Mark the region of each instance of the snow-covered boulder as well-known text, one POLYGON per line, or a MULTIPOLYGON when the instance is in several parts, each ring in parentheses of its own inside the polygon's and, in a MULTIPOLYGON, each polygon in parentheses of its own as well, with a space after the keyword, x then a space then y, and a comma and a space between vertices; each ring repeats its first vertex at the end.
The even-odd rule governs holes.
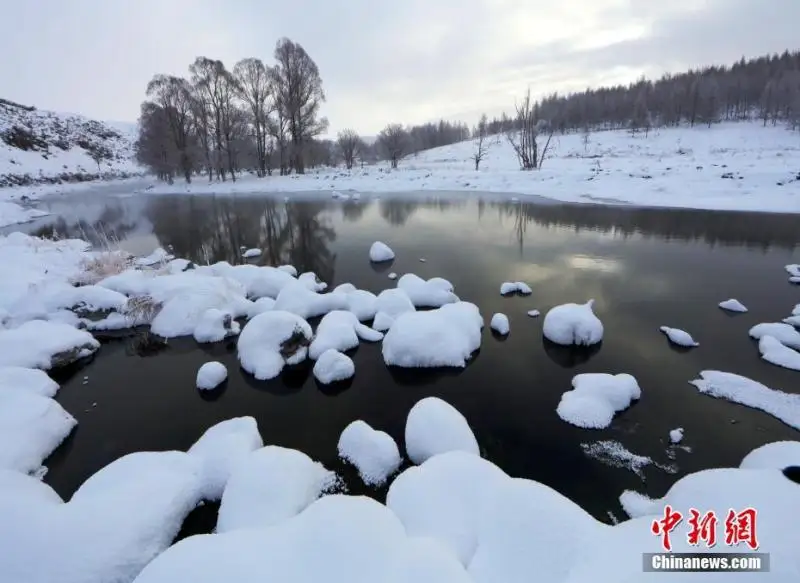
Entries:
POLYGON ((501 286, 500 291, 501 295, 506 296, 518 293, 521 295, 529 295, 533 292, 530 286, 524 282, 504 282, 501 286))
MULTIPOLYGON (((255 299, 265 297, 276 298, 282 289, 288 285, 298 281, 293 274, 284 269, 267 266, 257 266, 248 264, 233 266, 226 262, 219 262, 206 269, 212 274, 238 282, 242 286, 247 297, 255 299)), ((200 269, 201 273, 206 270, 200 269)))
POLYGON ((692 337, 690 334, 682 330, 665 326, 662 326, 658 329, 667 336, 670 342, 682 347, 695 347, 700 345, 692 337))
POLYGON ((800 350, 800 332, 789 324, 783 323, 762 323, 751 328, 749 332, 750 337, 759 340, 764 336, 771 336, 786 346, 800 350))
POLYGON ((738 313, 744 313, 749 310, 739 301, 735 299, 729 299, 719 303, 719 307, 727 311, 738 313))
POLYGON ((413 368, 414 367, 465 367, 469 358, 480 346, 483 320, 476 305, 466 302, 453 303, 434 310, 419 312, 407 312, 398 317, 385 336, 382 348, 383 357, 387 365, 413 368))
POLYGON ((212 390, 216 388, 226 380, 228 374, 225 365, 219 362, 214 361, 203 364, 198 370, 196 377, 196 387, 201 390, 212 390))
POLYGON ((298 276, 297 280, 304 285, 311 291, 320 293, 327 289, 328 285, 327 283, 321 281, 315 272, 305 272, 298 276))
POLYGON ((2 366, 0 369, 0 392, 6 389, 12 389, 19 390, 47 397, 54 397, 60 388, 58 383, 53 380, 43 371, 39 369, 26 368, 13 366, 2 366))
POLYGON ((540 316, 540 311, 535 309, 527 311, 527 315, 530 317, 535 318, 539 316, 540 316))
POLYGON ((451 405, 436 397, 427 397, 417 402, 410 411, 407 418, 405 430, 406 451, 409 458, 414 464, 421 464, 431 457, 443 453, 453 451, 461 451, 476 455, 480 454, 478 444, 472 431, 463 415, 451 405))
POLYGON ((800 441, 779 441, 764 445, 750 452, 742 461, 739 467, 743 469, 773 469, 782 470, 788 467, 795 466, 800 466, 800 441))
POLYGON ((273 310, 257 315, 246 324, 238 339, 238 357, 243 369, 253 375, 259 380, 267 380, 278 376, 285 365, 298 364, 306 359, 309 345, 313 335, 311 327, 303 318, 285 311, 273 310))
POLYGON ((174 259, 174 255, 170 254, 163 248, 159 247, 153 251, 150 255, 136 259, 135 264, 141 267, 150 267, 165 264, 174 259))
POLYGON ((314 360, 318 359, 326 350, 333 349, 343 352, 358 346, 360 339, 370 342, 377 342, 383 339, 384 335, 360 323, 356 315, 348 311, 335 310, 325 315, 319 323, 314 337, 309 348, 309 357, 314 360))
POLYGON ((677 428, 670 431, 669 434, 670 439, 670 443, 674 444, 678 444, 683 440, 684 434, 684 428, 677 428))
POLYGON ((373 329, 384 332, 390 329, 397 317, 408 312, 414 312, 416 309, 406 292, 401 289, 390 289, 382 291, 377 297, 376 306, 376 312, 373 324, 373 329))
POLYGON ((395 258, 395 254, 389 246, 382 242, 377 241, 372 244, 369 253, 370 261, 375 262, 381 262, 393 260, 395 258))
POLYGON ((222 533, 240 529, 276 525, 302 512, 324 492, 338 484, 336 474, 327 470, 322 464, 314 461, 302 452, 275 446, 267 446, 251 452, 237 464, 232 473, 222 496, 216 531, 222 533))
POLYGON ((370 425, 361 420, 356 420, 348 425, 342 433, 338 443, 338 451, 339 457, 355 466, 365 484, 375 486, 382 486, 387 480, 400 466, 402 461, 397 444, 392 437, 385 432, 373 429, 370 425))
POLYGON ((321 354, 317 360, 313 368, 314 377, 322 384, 329 384, 348 379, 354 376, 355 372, 355 366, 351 358, 344 354, 334 349, 328 349, 321 354))
POLYGON ((209 428, 188 451, 189 455, 197 459, 201 463, 202 499, 210 501, 220 500, 233 471, 243 461, 248 458, 249 454, 263 447, 263 442, 254 417, 240 417, 226 420, 209 428))
POLYGON ((564 393, 557 408, 557 413, 561 419, 578 427, 589 429, 602 429, 610 425, 616 413, 628 408, 633 400, 638 400, 641 396, 641 390, 635 378, 628 374, 585 373, 575 376, 572 382, 573 390, 564 393))
POLYGON ((271 298, 267 297, 262 297, 254 301, 250 307, 247 314, 247 318, 251 319, 257 315, 262 313, 273 309, 275 304, 275 300, 271 298))
POLYGON ((434 308, 453 303, 458 302, 459 298, 453 293, 454 287, 450 282, 442 278, 436 277, 426 281, 414 274, 410 273, 402 276, 397 283, 397 288, 404 290, 416 308, 434 308))
POLYGON ((242 254, 242 258, 248 259, 260 257, 261 253, 262 253, 261 249, 255 248, 245 250, 242 254))
POLYGON ((324 315, 333 310, 347 310, 349 306, 347 296, 343 294, 325 293, 318 293, 308 288, 306 284, 298 281, 283 288, 276 300, 273 310, 290 312, 306 319, 324 315))
POLYGON ((196 326, 193 334, 195 339, 199 343, 210 343, 219 342, 228 337, 240 334, 240 325, 235 321, 230 313, 213 308, 206 311, 201 317, 196 326))
POLYGON ((501 313, 497 313, 492 316, 490 324, 491 329, 501 335, 505 335, 509 334, 510 330, 510 326, 509 321, 507 315, 501 313))
POLYGON ((572 303, 560 305, 553 308, 546 314, 543 323, 543 332, 545 337, 553 343, 561 345, 592 345, 601 342, 604 331, 603 324, 593 312, 594 299, 584 304, 576 304, 572 303))
POLYGON ((785 266, 786 271, 790 276, 790 281, 793 283, 800 283, 800 264, 790 264, 785 266))
POLYGON ((759 350, 763 359, 768 362, 788 369, 800 371, 800 352, 786 346, 772 336, 764 335, 759 341, 759 350))
POLYGON ((346 298, 347 310, 353 313, 359 321, 366 321, 374 319, 377 311, 377 296, 369 291, 357 289, 351 284, 342 284, 333 290, 332 294, 341 294, 346 298))
POLYGON ((13 366, 29 368, 39 368, 45 370, 67 365, 93 354, 99 349, 100 344, 91 334, 83 330, 79 330, 67 324, 40 320, 31 320, 16 328, 0 330, 0 366, 13 366))
POLYGON ((275 268, 286 273, 290 275, 295 278, 298 277, 298 270, 292 265, 282 265, 275 268))

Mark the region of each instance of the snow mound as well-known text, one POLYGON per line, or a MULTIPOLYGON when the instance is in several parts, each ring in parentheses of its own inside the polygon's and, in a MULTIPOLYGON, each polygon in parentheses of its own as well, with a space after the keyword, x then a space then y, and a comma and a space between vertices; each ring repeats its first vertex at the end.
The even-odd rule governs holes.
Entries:
POLYGON ((370 261, 375 262, 381 262, 393 260, 395 258, 395 254, 389 246, 382 242, 377 241, 372 244, 369 253, 370 261))
POLYGON ((556 344, 563 345, 592 345, 598 343, 602 340, 604 331, 602 322, 594 315, 592 308, 595 300, 590 300, 585 304, 565 304, 552 308, 545 316, 543 324, 543 332, 545 337, 556 344))
POLYGON ((385 432, 376 430, 362 420, 358 420, 349 424, 342 433, 338 443, 338 451, 339 457, 355 466, 365 484, 373 486, 382 486, 387 480, 400 466, 402 461, 397 444, 390 435, 385 432))
POLYGON ((500 291, 501 295, 506 296, 517 293, 521 295, 530 295, 532 291, 531 287, 527 284, 523 282, 504 282, 501 286, 500 291))
POLYGON ((783 319, 783 323, 785 323, 791 325, 796 328, 800 328, 800 315, 794 315, 783 319))
POLYGON ((723 399, 766 412, 793 428, 800 430, 800 395, 787 393, 769 388, 762 384, 745 377, 731 373, 716 371, 702 371, 699 378, 689 382, 702 393, 717 398, 723 399))
POLYGON ((750 452, 742 461, 739 467, 743 469, 773 469, 782 470, 785 468, 793 466, 800 466, 800 442, 796 441, 779 441, 764 445, 750 452))
POLYGON ((261 249, 255 248, 245 250, 242 254, 242 257, 246 259, 259 257, 262 253, 261 249))
POLYGON ((202 315, 194 330, 194 338, 199 343, 210 343, 219 342, 230 336, 238 335, 240 331, 240 325, 235 321, 230 313, 213 308, 211 308, 202 315))
POLYGON ((454 304, 449 304, 435 310, 405 313, 399 316, 385 336, 382 348, 383 357, 387 365, 412 368, 449 367, 465 368, 469 358, 480 346, 483 320, 476 305, 466 302, 459 302, 454 304))
POLYGON ((387 277, 391 280, 395 280, 398 278, 398 274, 394 272, 390 272, 387 277))
POLYGON ((729 299, 719 303, 719 307, 725 310, 738 313, 744 313, 748 311, 748 310, 742 303, 735 299, 729 299))
POLYGON ((800 352, 787 347, 775 338, 771 336, 766 335, 761 337, 759 344, 759 350, 763 359, 768 362, 788 369, 800 371, 800 352))
POLYGON ((369 291, 357 289, 351 284, 343 284, 334 289, 333 294, 340 294, 345 296, 347 305, 347 310, 353 313, 359 321, 366 321, 374 319, 377 311, 377 296, 369 291))
POLYGON ((296 268, 292 265, 282 265, 275 268, 288 274, 295 278, 298 276, 298 272, 296 268))
POLYGON ((750 337, 759 340, 764 336, 771 336, 786 346, 800 350, 800 333, 794 327, 789 324, 783 323, 763 323, 757 325, 750 329, 749 333, 750 337))
POLYGON ((406 451, 409 458, 414 464, 421 464, 430 458, 439 454, 452 451, 460 451, 476 455, 480 454, 478 444, 472 431, 463 415, 451 405, 436 397, 428 397, 419 401, 413 406, 408 415, 405 428, 405 437, 406 451))
POLYGON ((402 314, 409 312, 414 312, 416 308, 404 290, 400 289, 390 289, 382 291, 377 297, 376 306, 376 312, 373 324, 373 328, 381 332, 385 332, 391 328, 397 318, 402 314))
POLYGON ((160 247, 153 251, 150 255, 136 259, 134 263, 139 266, 144 267, 148 267, 166 263, 174 259, 175 257, 162 248, 160 247))
POLYGON ((670 441, 672 444, 676 444, 680 443, 683 439, 684 435, 684 428, 676 428, 669 432, 670 441))
POLYGON ((339 381, 345 380, 354 376, 355 372, 355 365, 350 357, 334 349, 328 349, 321 354, 318 359, 313 368, 314 377, 322 384, 330 384, 339 381))
POLYGON ((20 390, 45 397, 54 397, 60 388, 58 383, 53 380, 43 370, 11 366, 2 366, 0 369, 0 392, 6 389, 13 389, 20 390))
POLYGON ((508 318, 505 314, 497 313, 492 316, 490 324, 491 329, 501 335, 505 335, 509 334, 510 330, 510 326, 508 318))
POLYGON ((325 315, 318 325, 315 336, 309 348, 309 357, 314 360, 318 359, 323 353, 330 349, 334 349, 343 352, 358 346, 360 339, 370 342, 377 342, 383 339, 384 335, 360 323, 356 315, 348 311, 335 310, 325 315))
POLYGON ((564 393, 557 408, 557 413, 562 420, 581 428, 590 429, 600 429, 608 427, 611 423, 615 414, 628 408, 633 400, 638 400, 641 396, 641 390, 635 378, 628 374, 585 373, 575 376, 572 381, 573 390, 564 393))
POLYGON ((240 461, 232 473, 222 496, 216 531, 220 533, 263 526, 273 526, 299 514, 329 489, 337 484, 336 474, 327 470, 324 466, 298 451, 275 446, 266 446, 250 453, 240 461))
POLYGON ((786 271, 790 274, 790 281, 800 278, 800 264, 791 264, 785 266, 786 271))
MULTIPOLYGON (((298 281, 293 274, 283 269, 266 266, 257 266, 248 264, 233 266, 226 262, 219 262, 207 268, 210 274, 237 282, 243 289, 247 297, 255 299, 265 297, 276 298, 283 288, 298 281)), ((201 269, 201 274, 206 270, 201 269)))
POLYGON ((40 320, 31 320, 14 329, 0 330, 0 366, 13 366, 29 368, 40 368, 45 370, 66 365, 94 354, 101 345, 90 333, 75 328, 67 324, 40 320))
POLYGON ((312 337, 312 328, 303 318, 288 312, 275 310, 259 314, 246 324, 238 339, 238 357, 243 369, 259 380, 267 380, 278 376, 285 365, 298 364, 307 358, 307 347, 312 337))
POLYGON ((201 463, 202 496, 204 500, 213 501, 220 500, 234 469, 253 452, 263 447, 263 442, 254 417, 240 417, 226 420, 209 428, 187 452, 201 463))
POLYGON ((527 315, 530 317, 534 318, 540 316, 540 311, 535 309, 527 312, 527 315))
POLYGON ((247 314, 247 318, 251 319, 257 315, 262 313, 273 309, 275 304, 275 300, 271 298, 267 297, 262 297, 253 302, 247 314))
POLYGON ((661 326, 659 329, 662 333, 666 334, 670 342, 683 347, 695 347, 700 345, 692 337, 690 334, 682 330, 665 326, 661 326))
POLYGON ((328 284, 319 280, 318 276, 313 272, 307 272, 298 276, 297 280, 304 285, 310 290, 314 292, 321 292, 327 289, 328 284))
POLYGON ((6 202, 0 201, 0 228, 12 225, 30 222, 38 218, 48 215, 50 213, 36 209, 26 208, 11 202, 6 202))
POLYGON ((427 281, 411 273, 402 276, 397 283, 397 288, 405 291, 414 306, 418 308, 430 307, 435 308, 454 303, 460 300, 453 292, 454 288, 450 282, 442 278, 434 277, 427 281))
POLYGON ((655 500, 641 493, 631 490, 625 490, 619 497, 620 504, 626 514, 632 518, 638 518, 652 512, 655 505, 655 500))
POLYGON ((203 364, 199 369, 196 378, 196 387, 201 390, 212 390, 218 387, 221 383, 225 381, 227 377, 227 369, 224 364, 215 361, 203 364))
POLYGON ((277 297, 273 310, 289 312, 306 319, 323 315, 334 310, 347 310, 349 306, 347 296, 342 294, 327 293, 323 294, 310 290, 305 283, 299 281, 285 286, 277 297))

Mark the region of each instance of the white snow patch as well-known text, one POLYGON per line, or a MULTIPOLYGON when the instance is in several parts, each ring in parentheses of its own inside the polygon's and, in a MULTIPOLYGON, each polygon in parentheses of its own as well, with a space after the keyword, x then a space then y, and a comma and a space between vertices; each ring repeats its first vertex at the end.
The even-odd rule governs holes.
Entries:
POLYGON ((684 435, 684 428, 676 428, 669 432, 670 441, 672 444, 676 444, 680 443, 683 439, 684 435))
POLYGON ((298 276, 298 272, 296 268, 294 266, 290 265, 281 265, 276 268, 276 269, 284 272, 296 278, 298 276))
POLYGON ((592 443, 582 443, 581 447, 585 455, 600 462, 615 468, 627 469, 637 475, 640 479, 645 480, 643 469, 649 465, 653 464, 670 473, 675 473, 676 469, 673 467, 656 465, 651 458, 633 453, 623 446, 620 442, 611 440, 605 440, 592 443))
POLYGON ((800 315, 794 315, 796 316, 791 316, 784 319, 783 322, 784 323, 791 325, 796 328, 800 328, 800 315))
POLYGON ((752 338, 759 340, 764 336, 771 336, 786 346, 800 350, 800 333, 794 327, 789 324, 783 323, 763 323, 757 325, 750 329, 749 334, 752 338))
POLYGON ((638 492, 631 490, 625 490, 619 497, 620 504, 627 515, 632 518, 636 518, 647 515, 653 511, 656 500, 638 492))
POLYGON ((768 362, 788 369, 800 371, 800 352, 786 346, 772 336, 765 335, 760 338, 759 345, 759 350, 763 359, 768 362))
POLYGON ((578 304, 570 303, 554 307, 546 314, 543 324, 543 332, 545 337, 552 342, 561 345, 590 345, 598 343, 602 340, 604 331, 602 322, 594 315, 592 308, 595 300, 590 300, 585 304, 578 304))
POLYGON ((159 247, 153 251, 150 255, 136 259, 134 264, 144 267, 149 267, 161 264, 165 264, 175 258, 174 256, 169 253, 163 248, 159 247))
POLYGON ((391 280, 395 280, 398 278, 398 274, 394 272, 390 272, 387 277, 391 280))
POLYGON ((233 266, 226 262, 219 262, 209 267, 196 270, 202 273, 206 273, 238 282, 242 287, 247 297, 256 299, 264 297, 276 298, 283 288, 298 281, 292 273, 285 269, 263 266, 257 266, 248 264, 233 266))
POLYGON ((416 309, 406 292, 401 289, 390 289, 382 291, 377 297, 376 304, 376 312, 373 324, 373 328, 381 332, 385 332, 391 328, 397 318, 401 315, 408 312, 414 312, 416 309))
POLYGON ((227 377, 227 368, 220 362, 213 361, 203 364, 198 370, 196 380, 196 387, 201 390, 212 390, 218 387, 221 383, 225 381, 227 377))
POLYGON ((300 282, 313 292, 321 292, 327 289, 328 284, 319 280, 318 276, 313 272, 306 272, 299 275, 297 279, 300 282))
POLYGON ((394 251, 386 244, 380 241, 375 241, 372 245, 369 252, 369 257, 372 262, 381 262, 393 260, 395 257, 394 251))
POLYGON ((742 303, 735 299, 729 299, 719 303, 719 307, 723 309, 728 311, 740 313, 744 313, 748 311, 748 310, 742 303))
POLYGON ((44 397, 54 397, 60 388, 58 384, 43 371, 38 369, 26 368, 14 366, 2 366, 0 369, 0 392, 6 389, 22 390, 34 394, 40 395, 44 397))
POLYGON ((275 303, 275 300, 269 297, 262 297, 254 301, 249 310, 247 316, 248 319, 251 319, 257 315, 267 311, 271 311, 274 307, 275 303))
POLYGON ((322 384, 330 384, 334 382, 345 380, 355 375, 355 365, 350 357, 334 349, 328 349, 321 354, 317 360, 313 368, 314 377, 322 384))
POLYGON ((358 346, 359 338, 369 342, 377 342, 383 339, 383 334, 360 323, 356 315, 348 311, 335 310, 325 315, 319 323, 314 338, 309 347, 309 357, 314 360, 318 359, 326 350, 333 349, 344 352, 358 346))
POLYGON ((343 284, 334 289, 333 294, 338 294, 343 295, 346 299, 347 310, 353 313, 359 321, 366 321, 374 319, 377 311, 377 296, 369 291, 357 289, 351 284, 343 284))
POLYGON ((557 408, 557 413, 561 419, 578 427, 589 429, 600 429, 608 427, 611 423, 615 414, 629 407, 632 401, 641 399, 641 390, 635 378, 628 374, 585 373, 575 376, 572 381, 573 390, 564 393, 557 408))
POLYGON ((365 484, 373 486, 382 486, 399 467, 402 461, 397 444, 388 433, 374 429, 363 420, 356 420, 348 425, 342 433, 338 443, 338 449, 339 457, 355 466, 365 484))
POLYGON ((402 276, 397 283, 397 288, 404 290, 416 308, 427 307, 437 308, 447 304, 458 302, 459 298, 453 293, 454 289, 453 285, 448 281, 442 278, 436 277, 426 281, 414 274, 410 273, 402 276))
POLYGON ((750 452, 742 461, 739 467, 743 469, 775 469, 782 470, 785 468, 793 466, 800 466, 800 442, 796 441, 779 441, 764 445, 750 452))
POLYGON ((242 253, 242 257, 246 259, 259 257, 262 253, 261 249, 255 248, 250 248, 252 249, 248 249, 242 253))
POLYGON ((501 285, 500 292, 503 296, 510 295, 516 293, 523 295, 529 295, 533 292, 530 286, 524 282, 505 282, 501 285))
POLYGON ((65 364, 89 356, 98 350, 100 346, 99 342, 89 333, 66 324, 39 320, 32 320, 12 329, 0 330, 0 366, 15 366, 29 368, 39 368, 47 370, 60 364, 65 364))
POLYGON ((535 309, 531 310, 530 309, 527 313, 528 316, 534 318, 540 316, 540 311, 535 309))
POLYGON ((240 333, 240 325, 235 321, 230 313, 213 308, 206 311, 201 317, 194 330, 194 338, 199 343, 210 343, 219 342, 230 336, 234 336, 240 333))
POLYGON ((507 315, 501 313, 497 313, 492 316, 490 323, 490 328, 499 334, 504 335, 509 334, 510 330, 510 326, 509 321, 507 315))
POLYGON ((322 294, 311 290, 303 282, 299 281, 285 286, 277 297, 273 310, 290 312, 306 319, 323 315, 334 310, 347 310, 349 306, 348 299, 345 294, 326 293, 322 294))
POLYGON ((421 464, 431 457, 450 451, 461 451, 476 455, 480 453, 477 441, 467 421, 462 414, 451 405, 436 397, 427 397, 417 402, 410 411, 407 418, 405 430, 406 451, 409 458, 414 464, 421 464))
POLYGON ((700 345, 692 337, 690 334, 682 330, 665 326, 661 326, 659 329, 662 333, 666 334, 671 343, 684 347, 695 347, 700 345))
POLYGON ((0 228, 16 224, 26 223, 49 214, 49 213, 36 209, 26 208, 11 202, 4 202, 0 201, 0 228))
POLYGON ((313 334, 310 326, 303 318, 285 311, 273 310, 257 315, 246 324, 238 339, 238 357, 243 369, 252 374, 259 380, 266 380, 278 376, 285 365, 298 364, 307 358, 307 346, 310 342, 313 334))

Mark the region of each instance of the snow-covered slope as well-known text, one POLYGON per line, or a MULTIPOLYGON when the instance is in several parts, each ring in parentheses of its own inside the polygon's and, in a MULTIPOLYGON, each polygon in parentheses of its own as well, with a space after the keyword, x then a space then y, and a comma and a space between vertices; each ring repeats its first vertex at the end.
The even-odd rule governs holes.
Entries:
POLYGON ((136 130, 135 124, 105 123, 74 115, 44 111, 0 99, 0 187, 7 186, 70 182, 82 182, 90 180, 120 178, 144 172, 133 160, 133 146, 136 130))
POLYGON ((592 132, 586 145, 581 134, 554 135, 542 170, 522 172, 511 147, 504 136, 493 137, 487 154, 476 172, 474 161, 475 144, 471 140, 423 152, 403 159, 397 171, 389 169, 386 163, 348 171, 327 168, 302 176, 274 177, 238 180, 235 184, 181 184, 156 186, 157 192, 279 192, 328 191, 395 192, 429 190, 495 192, 536 195, 569 202, 783 212, 800 212, 800 134, 781 127, 763 127, 759 122, 742 122, 690 128, 686 127, 653 130, 647 135, 625 131, 592 132))

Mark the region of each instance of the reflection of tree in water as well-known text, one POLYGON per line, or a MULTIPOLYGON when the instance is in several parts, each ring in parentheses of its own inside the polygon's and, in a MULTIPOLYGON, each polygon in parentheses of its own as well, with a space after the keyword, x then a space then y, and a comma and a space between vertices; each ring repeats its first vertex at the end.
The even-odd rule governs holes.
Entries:
POLYGON ((345 220, 351 222, 357 222, 362 216, 366 209, 366 205, 359 202, 351 201, 347 201, 342 204, 342 215, 345 220))
POLYGON ((265 265, 293 264, 299 271, 314 271, 323 279, 329 280, 333 277, 335 257, 327 247, 337 237, 324 212, 326 205, 319 203, 282 204, 267 198, 199 197, 161 197, 153 199, 145 212, 153 225, 154 232, 163 246, 171 245, 175 254, 201 264, 227 261, 233 264, 242 263, 241 247, 262 249, 259 263, 265 265))
POLYGON ((420 203, 416 201, 383 199, 379 203, 379 211, 382 217, 389 223, 394 226, 401 226, 405 224, 410 217, 416 210, 420 203))
POLYGON ((126 213, 122 206, 116 205, 106 205, 97 220, 90 222, 83 220, 68 223, 63 217, 59 217, 53 221, 31 232, 33 236, 49 238, 79 238, 91 243, 93 247, 102 248, 114 242, 123 240, 137 228, 137 221, 126 222, 126 213))

